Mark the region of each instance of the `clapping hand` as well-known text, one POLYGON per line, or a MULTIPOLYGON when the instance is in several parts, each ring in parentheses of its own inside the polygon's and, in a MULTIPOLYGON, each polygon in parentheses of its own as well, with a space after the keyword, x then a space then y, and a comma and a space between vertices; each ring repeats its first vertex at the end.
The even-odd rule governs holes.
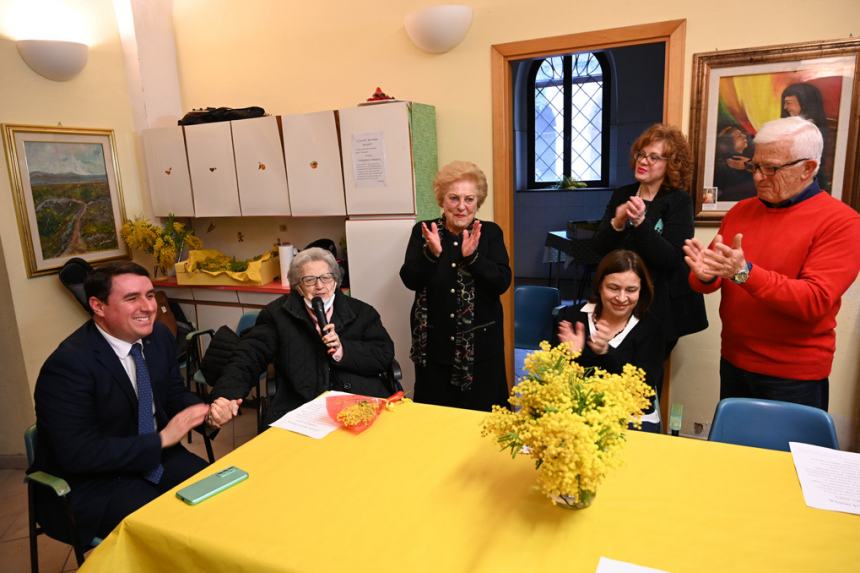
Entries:
POLYGON ((441 239, 437 225, 435 222, 431 223, 429 229, 426 223, 422 223, 421 232, 426 244, 426 246, 430 253, 435 257, 439 257, 442 251, 441 239))
POLYGON ((586 343, 593 352, 598 355, 603 355, 608 352, 609 342, 613 337, 608 322, 602 319, 597 321, 594 330, 586 343))
POLYGON ((475 220, 472 226, 471 232, 467 229, 463 230, 462 247, 461 246, 463 259, 469 257, 476 251, 480 240, 481 230, 481 221, 475 220))
POLYGON ((189 431, 198 426, 203 422, 210 410, 209 406, 203 403, 199 403, 188 407, 177 413, 159 433, 161 440, 162 448, 166 448, 177 444, 189 431))
POLYGON ((627 216, 628 219, 634 227, 637 227, 644 222, 647 207, 643 199, 638 196, 632 196, 625 204, 627 216))
POLYGON ((705 272, 712 276, 719 276, 723 278, 730 279, 740 271, 745 269, 747 265, 742 247, 742 234, 739 233, 734 236, 731 246, 724 244, 722 235, 716 235, 711 249, 707 250, 703 253, 703 261, 705 272))
POLYGON ((566 344, 572 353, 578 353, 582 351, 585 343, 585 328, 582 322, 577 322, 574 327, 570 321, 563 320, 559 323, 558 332, 558 337, 561 342, 566 344))
POLYGON ((704 254, 707 250, 696 238, 686 240, 683 249, 685 255, 684 259, 686 263, 691 270, 700 281, 705 283, 710 282, 714 279, 714 275, 710 274, 705 264, 704 254))

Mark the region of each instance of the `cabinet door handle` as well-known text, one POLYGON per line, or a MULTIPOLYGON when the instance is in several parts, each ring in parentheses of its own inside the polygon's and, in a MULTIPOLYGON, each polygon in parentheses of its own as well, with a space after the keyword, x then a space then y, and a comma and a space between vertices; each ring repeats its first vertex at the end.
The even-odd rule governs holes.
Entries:
POLYGON ((217 168, 218 167, 211 167, 209 168, 210 172, 215 172, 217 168))
POLYGON ((262 162, 258 162, 258 170, 265 171, 267 168, 266 164, 262 162))
POLYGON ((172 172, 172 167, 170 167, 164 171, 165 174, 169 176, 172 172))

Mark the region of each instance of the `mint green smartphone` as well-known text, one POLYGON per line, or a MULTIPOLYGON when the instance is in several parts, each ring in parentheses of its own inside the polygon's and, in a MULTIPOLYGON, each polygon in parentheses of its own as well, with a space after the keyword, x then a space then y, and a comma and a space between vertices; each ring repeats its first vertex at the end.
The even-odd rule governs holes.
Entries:
POLYGON ((248 478, 248 473, 242 469, 232 466, 177 491, 176 496, 189 505, 195 505, 208 498, 211 497, 248 478))

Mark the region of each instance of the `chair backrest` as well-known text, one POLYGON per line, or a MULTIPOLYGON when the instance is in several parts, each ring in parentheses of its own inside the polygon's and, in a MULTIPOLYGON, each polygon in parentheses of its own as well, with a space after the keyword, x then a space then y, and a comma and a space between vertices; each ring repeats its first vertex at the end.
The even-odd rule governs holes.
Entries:
POLYGON ((242 336, 245 332, 249 330, 255 325, 259 313, 258 309, 253 311, 246 311, 241 317, 236 328, 236 335, 242 336))
POLYGON ((28 463, 28 467, 33 465, 35 459, 37 436, 37 428, 35 423, 25 430, 24 435, 25 448, 28 463))
POLYGON ((809 406, 792 403, 760 399, 740 398, 728 398, 720 401, 716 409, 709 437, 710 441, 729 443, 785 451, 789 451, 789 442, 792 441, 838 449, 839 445, 832 418, 826 411, 809 406))
POLYGON ((560 296, 557 288, 543 286, 527 285, 515 288, 514 308, 515 324, 515 340, 514 344, 515 348, 537 349, 541 340, 552 340, 554 324, 553 310, 560 304, 560 296))

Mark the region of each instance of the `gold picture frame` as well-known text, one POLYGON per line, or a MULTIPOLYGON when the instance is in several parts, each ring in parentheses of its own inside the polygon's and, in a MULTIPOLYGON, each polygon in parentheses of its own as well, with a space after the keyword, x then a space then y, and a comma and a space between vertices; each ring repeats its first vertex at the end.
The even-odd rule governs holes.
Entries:
POLYGON ((860 162, 858 158, 858 94, 860 86, 860 38, 845 39, 693 54, 693 90, 691 101, 689 136, 696 164, 693 180, 696 221, 702 225, 717 225, 728 210, 738 201, 755 195, 752 176, 742 168, 751 157, 755 132, 763 123, 784 115, 803 115, 820 126, 825 144, 819 177, 821 187, 856 209, 860 206, 860 162))
POLYGON ((24 257, 29 278, 58 272, 65 262, 75 256, 92 263, 129 258, 128 250, 120 237, 120 229, 126 220, 114 134, 113 130, 2 124, 6 156, 24 257))

